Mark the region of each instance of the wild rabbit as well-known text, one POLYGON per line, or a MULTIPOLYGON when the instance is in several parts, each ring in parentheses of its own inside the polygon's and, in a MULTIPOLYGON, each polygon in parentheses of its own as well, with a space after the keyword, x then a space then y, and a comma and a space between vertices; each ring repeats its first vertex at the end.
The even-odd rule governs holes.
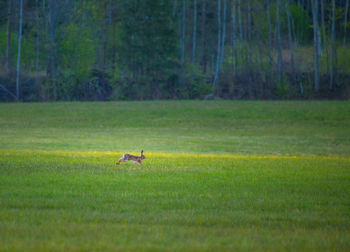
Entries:
POLYGON ((142 160, 146 158, 143 154, 143 149, 141 152, 141 156, 136 156, 132 155, 125 153, 127 154, 123 154, 123 155, 116 164, 116 165, 120 165, 121 162, 129 161, 133 161, 132 162, 137 164, 142 165, 142 160))

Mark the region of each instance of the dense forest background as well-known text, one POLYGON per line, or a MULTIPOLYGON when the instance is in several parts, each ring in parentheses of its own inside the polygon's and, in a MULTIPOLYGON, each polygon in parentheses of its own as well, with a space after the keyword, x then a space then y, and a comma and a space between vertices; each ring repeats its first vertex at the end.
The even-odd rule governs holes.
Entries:
POLYGON ((65 0, 0 0, 0 101, 104 100, 187 99, 296 99, 307 98, 350 99, 350 35, 349 0, 65 0))

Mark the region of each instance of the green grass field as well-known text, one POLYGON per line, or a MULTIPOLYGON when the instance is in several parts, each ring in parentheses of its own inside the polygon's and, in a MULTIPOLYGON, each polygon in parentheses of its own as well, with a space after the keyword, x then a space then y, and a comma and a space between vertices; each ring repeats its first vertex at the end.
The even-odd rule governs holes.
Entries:
POLYGON ((17 251, 66 251, 165 250, 300 251, 350 251, 350 101, 287 101, 283 102, 189 101, 147 102, 0 104, 0 250, 17 251), (123 152, 137 154, 143 148, 147 157, 142 167, 128 162, 116 167, 115 163, 123 152))

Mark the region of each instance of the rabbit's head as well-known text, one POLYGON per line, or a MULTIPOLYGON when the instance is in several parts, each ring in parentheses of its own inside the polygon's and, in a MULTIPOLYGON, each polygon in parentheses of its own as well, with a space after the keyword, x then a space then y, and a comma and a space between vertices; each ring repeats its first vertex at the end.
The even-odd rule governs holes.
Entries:
POLYGON ((143 154, 143 149, 141 152, 141 159, 146 159, 146 158, 143 154))

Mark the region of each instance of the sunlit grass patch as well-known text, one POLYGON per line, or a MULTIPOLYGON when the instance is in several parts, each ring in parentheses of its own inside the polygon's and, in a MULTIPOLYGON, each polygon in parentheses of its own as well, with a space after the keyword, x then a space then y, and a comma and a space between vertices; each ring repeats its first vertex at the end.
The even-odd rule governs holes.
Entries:
MULTIPOLYGON (((286 159, 297 160, 331 160, 350 161, 350 157, 338 156, 327 156, 305 155, 246 155, 224 154, 201 154, 179 153, 146 152, 145 153, 147 159, 158 160, 167 159, 176 160, 180 160, 182 159, 187 161, 194 160, 217 160, 215 161, 223 160, 256 159, 271 159, 282 160, 286 159)), ((29 158, 33 157, 46 159, 50 159, 50 156, 55 157, 69 157, 71 162, 77 162, 75 161, 83 162, 87 160, 89 162, 104 162, 105 160, 118 159, 126 152, 115 152, 107 151, 109 152, 97 151, 80 151, 58 150, 53 151, 39 150, 8 150, 0 149, 0 153, 4 159, 7 156, 16 156, 24 158, 29 158)), ((133 152, 129 152, 129 154, 140 155, 140 153, 133 152)))
POLYGON ((350 246, 350 220, 348 212, 350 189, 350 160, 346 157, 229 155, 148 153, 142 167, 129 162, 115 167, 115 162, 122 153, 73 151, 0 150, 0 249, 14 250, 91 249, 102 250, 133 249, 137 250, 147 248, 151 250, 177 249, 260 250, 347 250, 350 246))
POLYGON ((192 101, 170 102, 150 102, 69 103, 29 104, 0 104, 0 250, 20 251, 77 250, 219 250, 271 251, 298 250, 350 250, 350 222, 349 211, 350 179, 349 102, 266 102, 192 101), (142 167, 127 161, 116 167, 116 162, 125 151, 138 156, 142 148, 146 157, 142 167))

